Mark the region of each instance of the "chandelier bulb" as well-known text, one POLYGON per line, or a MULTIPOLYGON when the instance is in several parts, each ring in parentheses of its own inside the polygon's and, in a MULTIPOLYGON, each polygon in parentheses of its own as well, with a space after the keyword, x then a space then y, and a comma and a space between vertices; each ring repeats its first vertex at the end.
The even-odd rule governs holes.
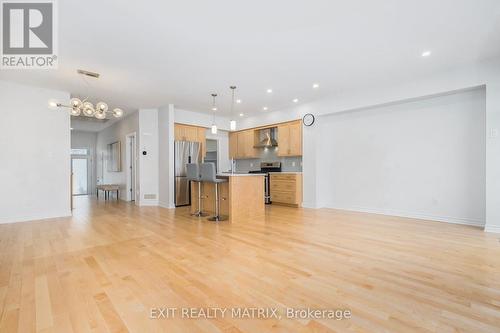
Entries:
POLYGON ((123 110, 119 109, 120 108, 115 108, 113 111, 113 116, 117 118, 122 117, 123 115, 123 110))
POLYGON ((96 104, 96 110, 100 111, 101 112, 107 112, 108 110, 108 106, 107 104, 103 102, 100 102, 96 104))
POLYGON ((53 99, 51 99, 48 101, 48 105, 49 109, 54 110, 56 110, 59 106, 60 105, 57 100, 53 99))
POLYGON ((82 101, 78 98, 71 98, 70 103, 71 107, 74 108, 78 108, 82 105, 82 101))
POLYGON ((100 119, 98 120, 102 120, 106 118, 106 114, 103 112, 97 111, 95 114, 95 118, 100 119))

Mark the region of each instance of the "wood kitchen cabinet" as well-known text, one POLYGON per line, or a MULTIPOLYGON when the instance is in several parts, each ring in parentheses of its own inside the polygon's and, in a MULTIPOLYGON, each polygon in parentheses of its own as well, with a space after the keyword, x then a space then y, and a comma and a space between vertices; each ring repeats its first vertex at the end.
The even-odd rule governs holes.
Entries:
POLYGON ((302 124, 300 120, 296 121, 277 125, 278 131, 278 151, 277 155, 282 157, 291 156, 302 156, 302 124))
POLYGON ((197 130, 197 142, 200 142, 201 144, 201 149, 202 157, 205 158, 206 156, 206 151, 207 147, 206 142, 206 128, 202 127, 198 127, 197 130))
POLYGON ((229 135, 229 158, 232 159, 230 158, 236 159, 238 154, 237 151, 238 137, 238 133, 236 132, 230 132, 229 135))
POLYGON ((198 128, 199 127, 180 124, 175 124, 174 128, 175 136, 175 140, 178 141, 187 141, 198 142, 198 128))
POLYGON ((176 123, 174 126, 174 131, 175 141, 184 141, 199 142, 201 145, 201 151, 202 157, 206 157, 206 128, 202 127, 189 125, 179 124, 176 123))
POLYGON ((301 206, 302 202, 302 174, 298 173, 270 173, 270 190, 271 200, 273 204, 279 204, 297 207, 301 206))
POLYGON ((255 142, 255 130, 243 130, 245 131, 231 132, 229 135, 229 154, 230 158, 239 159, 247 159, 254 158, 258 157, 258 153, 256 148, 254 148, 255 142))
POLYGON ((300 120, 277 124, 267 125, 264 127, 260 127, 229 133, 229 158, 242 159, 259 158, 259 148, 253 148, 259 142, 259 131, 265 129, 277 127, 278 137, 277 139, 278 145, 277 155, 281 157, 302 156, 302 121, 300 120))

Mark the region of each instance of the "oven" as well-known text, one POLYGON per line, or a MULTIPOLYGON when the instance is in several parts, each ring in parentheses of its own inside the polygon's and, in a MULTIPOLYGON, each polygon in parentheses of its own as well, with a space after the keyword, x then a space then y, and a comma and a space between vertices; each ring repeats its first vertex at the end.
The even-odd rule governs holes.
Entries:
POLYGON ((281 162, 261 162, 260 166, 260 170, 256 170, 248 172, 250 173, 261 173, 265 174, 264 180, 265 196, 265 203, 267 204, 271 204, 270 182, 270 172, 281 172, 281 162))

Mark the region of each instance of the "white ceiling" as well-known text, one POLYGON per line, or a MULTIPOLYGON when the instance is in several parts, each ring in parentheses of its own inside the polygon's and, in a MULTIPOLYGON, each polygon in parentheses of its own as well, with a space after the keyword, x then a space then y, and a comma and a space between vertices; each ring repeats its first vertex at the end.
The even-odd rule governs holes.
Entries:
POLYGON ((444 69, 500 55, 500 1, 496 0, 346 0, 342 1, 324 0, 295 1, 291 0, 147 1, 132 1, 122 2, 90 0, 59 0, 59 70, 0 71, 0 78, 68 91, 74 94, 85 94, 85 88, 74 70, 81 68, 101 73, 102 78, 92 81, 91 97, 96 101, 102 99, 113 107, 121 107, 128 111, 173 103, 184 109, 210 112, 210 92, 220 93, 219 110, 227 113, 230 102, 230 84, 238 85, 237 95, 243 102, 237 106, 237 113, 259 114, 266 105, 271 111, 292 106, 292 98, 299 98, 299 103, 361 85, 376 85, 392 83, 444 69), (420 57, 424 50, 432 50, 432 55, 426 58, 420 57), (314 82, 320 83, 320 89, 311 89, 314 82), (267 88, 273 88, 273 94, 266 94, 267 88))

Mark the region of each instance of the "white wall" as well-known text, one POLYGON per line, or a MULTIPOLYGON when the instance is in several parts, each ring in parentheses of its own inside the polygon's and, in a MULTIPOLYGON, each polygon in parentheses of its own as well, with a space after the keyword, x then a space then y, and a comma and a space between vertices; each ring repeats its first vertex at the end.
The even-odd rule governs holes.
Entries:
POLYGON ((59 100, 69 100, 69 93, 38 88, 0 81, 0 152, 1 156, 0 167, 0 223, 5 223, 66 216, 71 215, 70 206, 70 118, 68 113, 60 110, 51 110, 47 108, 48 100, 52 98, 59 100))
POLYGON ((457 93, 413 101, 320 117, 318 126, 321 133, 320 147, 322 168, 328 172, 322 172, 323 178, 319 184, 321 196, 321 206, 458 223, 485 225, 485 88, 457 93))
POLYGON ((158 173, 159 187, 158 191, 159 195, 159 206, 166 208, 174 208, 174 167, 174 111, 175 113, 174 105, 171 104, 158 109, 158 136, 159 140, 158 145, 158 152, 159 166, 158 173))
POLYGON ((95 185, 97 181, 96 155, 97 133, 95 132, 79 131, 71 130, 71 148, 85 148, 89 149, 89 180, 88 186, 89 194, 95 194, 95 185))
POLYGON ((487 137, 486 150, 486 219, 487 223, 485 229, 486 231, 500 233, 500 59, 487 64, 489 65, 481 67, 482 76, 485 76, 487 85, 486 92, 486 133, 487 137))
MULTIPOLYGON (((417 78, 391 86, 383 85, 364 87, 354 90, 339 92, 332 96, 309 103, 302 104, 291 108, 247 118, 240 120, 240 128, 248 128, 275 122, 279 122, 301 118, 305 113, 312 113, 318 116, 405 101, 486 85, 486 130, 484 134, 487 138, 486 147, 486 222, 485 231, 500 232, 500 167, 500 136, 496 134, 500 129, 500 59, 493 59, 485 62, 437 72, 431 76, 417 78)), ((316 124, 311 127, 304 128, 303 142, 304 146, 303 163, 304 191, 304 207, 320 207, 319 201, 322 195, 317 185, 321 182, 325 170, 321 170, 321 152, 314 148, 320 139, 316 124)))
MULTIPOLYGON (((139 120, 138 113, 135 112, 109 127, 105 129, 97 134, 96 154, 97 182, 100 184, 117 184, 121 185, 120 193, 120 197, 122 200, 126 200, 126 135, 134 132, 139 133, 139 120), (121 142, 121 172, 107 172, 107 162, 106 158, 107 152, 107 145, 119 141, 121 142)), ((140 167, 137 162, 137 174, 139 174, 140 167)), ((139 147, 138 140, 136 140, 137 150, 139 147)), ((138 189, 138 183, 135 188, 138 189)))
POLYGON ((97 174, 99 183, 114 184, 121 184, 120 199, 126 200, 126 135, 136 132, 136 151, 137 155, 136 172, 136 204, 141 205, 157 205, 159 194, 159 183, 158 172, 159 164, 158 147, 159 143, 158 130, 158 109, 141 109, 136 112, 105 129, 97 134, 97 174), (106 162, 107 145, 117 141, 121 141, 121 172, 107 172, 106 162), (148 153, 143 156, 143 152, 148 153))
MULTIPOLYGON (((213 116, 207 113, 203 113, 197 112, 176 108, 175 107, 174 115, 174 119, 175 123, 185 124, 210 128, 213 122, 213 116)), ((229 125, 230 119, 226 117, 216 116, 215 121, 218 128, 222 130, 229 131, 230 129, 229 125)), ((239 125, 239 122, 236 123, 239 125)))
POLYGON ((158 109, 141 109, 138 111, 139 123, 139 166, 139 185, 138 190, 140 198, 138 203, 141 205, 158 205, 159 191, 159 146, 158 109), (147 151, 146 155, 142 154, 147 151))

